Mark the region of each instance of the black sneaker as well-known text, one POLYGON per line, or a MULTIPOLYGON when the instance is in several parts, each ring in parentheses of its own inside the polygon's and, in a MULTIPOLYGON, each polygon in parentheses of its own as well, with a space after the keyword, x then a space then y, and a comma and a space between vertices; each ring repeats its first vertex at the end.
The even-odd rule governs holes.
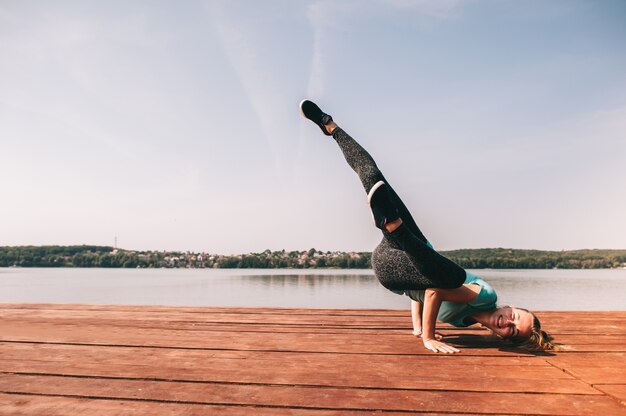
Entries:
POLYGON ((309 100, 303 100, 300 104, 300 108, 302 113, 304 117, 310 120, 319 126, 324 134, 329 136, 333 135, 327 131, 324 124, 327 124, 333 120, 331 116, 323 112, 316 104, 309 100))

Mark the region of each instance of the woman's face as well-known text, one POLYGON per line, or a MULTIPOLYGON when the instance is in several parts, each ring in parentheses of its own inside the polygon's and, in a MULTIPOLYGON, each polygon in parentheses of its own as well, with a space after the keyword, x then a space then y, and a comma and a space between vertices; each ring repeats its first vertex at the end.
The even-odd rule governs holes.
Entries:
POLYGON ((495 310, 490 317, 486 325, 490 329, 499 337, 507 339, 515 338, 524 339, 530 337, 532 330, 533 317, 530 312, 510 306, 505 306, 495 310))

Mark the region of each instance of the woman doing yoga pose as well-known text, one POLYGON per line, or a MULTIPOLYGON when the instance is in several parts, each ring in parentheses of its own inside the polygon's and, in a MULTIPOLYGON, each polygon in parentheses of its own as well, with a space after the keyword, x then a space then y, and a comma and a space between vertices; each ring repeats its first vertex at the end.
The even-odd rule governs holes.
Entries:
POLYGON ((457 327, 464 327, 478 323, 488 328, 499 337, 530 350, 548 350, 554 348, 550 338, 542 329, 536 316, 527 310, 510 306, 496 307, 497 296, 493 288, 481 278, 466 271, 458 265, 435 251, 417 225, 406 207, 384 177, 368 152, 334 122, 331 116, 325 113, 313 102, 305 100, 299 104, 303 115, 319 126, 324 134, 334 138, 351 168, 356 172, 365 189, 376 227, 383 232, 382 242, 373 250, 371 262, 375 275, 384 287, 398 294, 410 296, 414 335, 421 337, 425 347, 435 352, 455 353, 459 350, 443 342, 441 335, 434 333, 437 319, 457 327))

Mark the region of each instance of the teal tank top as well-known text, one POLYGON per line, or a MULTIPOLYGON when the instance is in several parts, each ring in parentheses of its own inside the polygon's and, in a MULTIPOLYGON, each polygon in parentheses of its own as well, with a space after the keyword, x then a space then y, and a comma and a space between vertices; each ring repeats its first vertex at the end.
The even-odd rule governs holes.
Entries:
MULTIPOLYGON (((482 311, 496 309, 497 294, 491 285, 479 277, 471 273, 466 271, 466 278, 464 284, 476 284, 480 286, 480 291, 474 300, 468 303, 459 303, 446 301, 442 302, 437 318, 440 321, 448 323, 456 327, 467 327, 475 322, 467 322, 466 319, 476 313, 482 311)), ((425 290, 407 290, 403 293, 416 301, 423 303, 425 290)))

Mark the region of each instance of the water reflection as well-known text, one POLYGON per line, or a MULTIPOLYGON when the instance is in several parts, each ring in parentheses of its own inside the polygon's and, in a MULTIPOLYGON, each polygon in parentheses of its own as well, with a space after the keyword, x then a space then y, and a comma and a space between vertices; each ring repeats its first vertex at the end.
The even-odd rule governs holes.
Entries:
MULTIPOLYGON (((347 308, 409 308, 408 297, 396 295, 382 288, 370 270, 293 270, 131 269, 0 269, 0 302, 30 302, 108 304, 136 304, 198 306, 249 306, 347 308)), ((625 310, 626 306, 623 296, 626 291, 626 270, 474 270, 475 273, 489 281, 498 291, 500 304, 511 304, 532 309, 557 310, 625 310)))
POLYGON ((314 307, 365 308, 377 307, 382 308, 403 308, 408 307, 408 299, 391 293, 383 289, 371 272, 358 271, 351 274, 347 273, 304 273, 277 274, 254 274, 230 277, 229 284, 236 285, 239 291, 239 300, 249 305, 292 307, 314 307))
POLYGON ((305 286, 314 287, 327 286, 340 287, 353 286, 360 287, 361 285, 378 286, 378 283, 372 274, 358 274, 354 275, 346 274, 327 275, 313 274, 302 274, 268 275, 256 274, 258 275, 240 276, 241 280, 251 285, 275 286, 305 286))
POLYGON ((475 272, 483 277, 491 283, 498 293, 500 304, 511 304, 533 309, 554 310, 626 310, 626 301, 623 296, 626 291, 626 270, 477 270, 475 272))

